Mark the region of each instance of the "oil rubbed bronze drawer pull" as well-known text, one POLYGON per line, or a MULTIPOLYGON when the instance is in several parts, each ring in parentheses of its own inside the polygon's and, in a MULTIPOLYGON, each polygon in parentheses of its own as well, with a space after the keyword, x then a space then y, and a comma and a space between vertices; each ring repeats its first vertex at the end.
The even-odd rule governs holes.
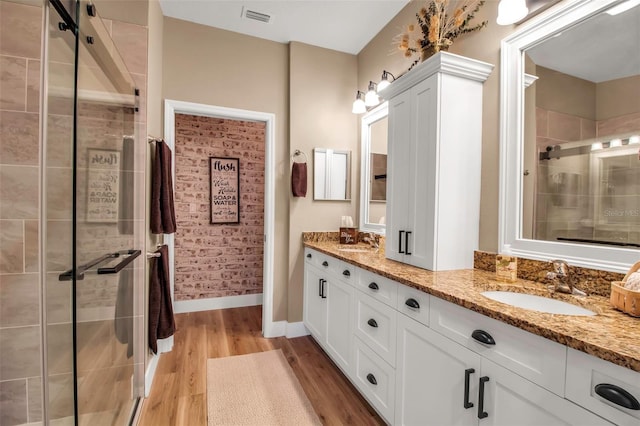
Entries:
POLYGON ((373 282, 371 282, 368 286, 368 288, 375 291, 379 290, 379 287, 377 283, 373 282))
POLYGON ((631 410, 640 410, 640 404, 636 398, 624 389, 616 385, 610 384, 599 384, 595 386, 596 394, 609 401, 615 404, 631 410))
POLYGON ((495 345, 496 343, 492 336, 487 332, 483 330, 478 329, 473 331, 472 336, 475 340, 486 345, 495 345))
POLYGON ((411 308, 416 309, 420 309, 420 305, 419 305, 418 301, 412 298, 410 298, 406 300, 405 305, 406 305, 411 308))
POLYGON ((371 318, 373 319, 369 319, 367 322, 368 325, 374 328, 377 328, 378 326, 378 325, 375 319, 371 318))
POLYGON ((370 373, 366 375, 366 377, 369 382, 374 385, 377 385, 377 381, 374 375, 370 373))

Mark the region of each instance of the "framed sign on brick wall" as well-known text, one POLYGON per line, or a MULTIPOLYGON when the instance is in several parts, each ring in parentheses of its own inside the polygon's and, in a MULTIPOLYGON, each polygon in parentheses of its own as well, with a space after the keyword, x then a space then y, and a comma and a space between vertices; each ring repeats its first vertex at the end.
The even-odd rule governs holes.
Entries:
POLYGON ((240 194, 239 175, 239 158, 214 157, 210 157, 211 221, 212 224, 227 224, 240 222, 239 209, 239 198, 240 194))

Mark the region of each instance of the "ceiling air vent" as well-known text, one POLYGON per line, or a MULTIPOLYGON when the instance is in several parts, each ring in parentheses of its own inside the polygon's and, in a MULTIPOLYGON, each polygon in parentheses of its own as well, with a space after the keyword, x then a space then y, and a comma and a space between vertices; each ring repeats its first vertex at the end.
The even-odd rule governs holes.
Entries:
POLYGON ((242 12, 242 17, 245 19, 249 19, 258 21, 266 23, 270 23, 272 16, 266 13, 259 12, 248 9, 244 6, 242 12))

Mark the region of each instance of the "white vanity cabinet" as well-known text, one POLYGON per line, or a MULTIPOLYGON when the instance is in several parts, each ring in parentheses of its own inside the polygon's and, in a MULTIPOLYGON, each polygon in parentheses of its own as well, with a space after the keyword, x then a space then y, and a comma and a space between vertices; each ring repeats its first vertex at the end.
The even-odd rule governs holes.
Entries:
POLYGON ((482 351, 476 352, 437 332, 403 315, 398 316, 398 352, 396 364, 396 399, 395 424, 400 425, 574 425, 605 425, 609 423, 594 414, 543 388, 483 356, 482 351))
POLYGON ((388 258, 431 270, 465 269, 473 267, 473 252, 478 246, 482 129, 482 86, 492 69, 493 65, 441 51, 381 91, 381 96, 389 101, 388 127, 387 202, 386 254, 388 258))
POLYGON ((379 414, 391 425, 537 425, 610 425, 607 420, 623 425, 638 425, 640 411, 623 408, 597 395, 593 386, 601 383, 614 385, 626 390, 634 399, 640 399, 640 374, 568 348, 560 344, 488 317, 308 248, 305 252, 304 323, 316 340, 379 414))
POLYGON ((306 249, 305 254, 305 262, 303 308, 303 320, 306 327, 318 342, 346 374, 350 374, 352 353, 352 325, 353 299, 354 289, 349 281, 355 278, 356 268, 338 260, 312 250, 306 249))

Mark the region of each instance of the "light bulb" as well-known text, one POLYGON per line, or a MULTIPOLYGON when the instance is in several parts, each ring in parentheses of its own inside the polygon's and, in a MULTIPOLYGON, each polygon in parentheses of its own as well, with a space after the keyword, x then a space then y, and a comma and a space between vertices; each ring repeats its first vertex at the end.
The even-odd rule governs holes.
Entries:
POLYGON ((353 102, 352 113, 357 114, 365 113, 366 112, 366 108, 365 103, 362 99, 357 99, 353 102))
POLYGON ((383 79, 385 80, 382 80, 378 83, 377 88, 378 92, 382 90, 390 85, 390 83, 387 79, 383 79))
POLYGON ((636 135, 629 137, 629 144, 639 144, 640 142, 640 136, 636 135))
POLYGON ((622 140, 620 139, 614 139, 610 141, 610 147, 618 147, 622 146, 622 140))
POLYGON ((603 149, 603 146, 601 142, 596 142, 591 145, 591 151, 594 151, 603 149))
POLYGON ((517 22, 526 17, 529 11, 526 5, 526 0, 501 0, 498 6, 498 16, 496 21, 498 25, 509 25, 517 22))
POLYGON ((376 92, 376 85, 374 82, 370 81, 367 93, 366 93, 364 101, 365 105, 369 107, 378 105, 380 101, 378 96, 376 92))

